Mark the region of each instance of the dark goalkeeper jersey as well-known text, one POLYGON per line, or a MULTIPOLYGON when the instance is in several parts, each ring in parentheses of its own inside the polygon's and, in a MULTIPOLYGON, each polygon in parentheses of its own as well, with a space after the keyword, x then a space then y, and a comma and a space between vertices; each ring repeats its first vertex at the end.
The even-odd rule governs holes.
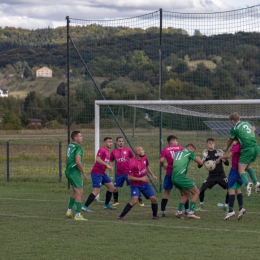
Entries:
MULTIPOLYGON (((223 161, 221 160, 219 164, 216 164, 216 166, 214 170, 213 171, 209 171, 209 175, 214 176, 225 175, 224 169, 223 168, 223 161)), ((217 161, 215 160, 219 158, 219 157, 216 150, 212 150, 214 151, 208 151, 208 155, 206 159, 206 161, 210 160, 217 161)), ((227 159, 224 163, 227 167, 229 165, 229 161, 227 159)), ((203 167, 199 165, 198 165, 199 168, 203 167)))

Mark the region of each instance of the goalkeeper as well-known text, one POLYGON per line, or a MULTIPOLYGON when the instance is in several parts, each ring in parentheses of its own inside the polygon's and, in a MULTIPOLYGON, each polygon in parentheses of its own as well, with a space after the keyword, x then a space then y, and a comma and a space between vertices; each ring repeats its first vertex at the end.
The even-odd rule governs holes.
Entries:
MULTIPOLYGON (((228 180, 224 171, 222 161, 227 166, 229 166, 229 162, 227 159, 223 159, 218 163, 216 163, 216 166, 214 170, 210 171, 209 170, 209 175, 205 181, 203 183, 200 189, 200 193, 199 197, 200 201, 200 207, 196 210, 200 211, 199 210, 204 207, 204 202, 205 192, 208 188, 210 189, 214 187, 217 184, 222 187, 222 188, 227 190, 226 198, 225 199, 225 203, 222 208, 226 211, 228 208, 229 199, 228 188, 228 180)), ((216 150, 215 147, 215 141, 213 138, 209 138, 206 140, 207 146, 207 151, 206 148, 203 152, 203 158, 201 158, 205 161, 212 160, 215 162, 219 157, 223 155, 223 152, 220 150, 216 150)), ((197 166, 200 168, 203 166, 199 165, 197 166)))

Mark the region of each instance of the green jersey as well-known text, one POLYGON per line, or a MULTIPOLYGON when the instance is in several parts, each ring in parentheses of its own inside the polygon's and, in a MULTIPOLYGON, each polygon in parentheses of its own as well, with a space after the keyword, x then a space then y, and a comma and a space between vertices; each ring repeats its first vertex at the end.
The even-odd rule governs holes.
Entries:
POLYGON ((174 178, 184 174, 186 175, 187 169, 188 171, 188 166, 190 162, 190 159, 195 160, 197 157, 193 152, 186 149, 183 150, 176 153, 175 153, 173 165, 173 170, 172 177, 174 178))
POLYGON ((254 130, 253 132, 252 127, 249 123, 245 122, 239 122, 231 129, 230 134, 230 138, 235 139, 233 138, 237 137, 241 145, 242 149, 247 148, 253 147, 258 145, 257 141, 255 137, 254 130))
POLYGON ((78 155, 82 156, 81 157, 81 162, 83 166, 84 156, 84 152, 81 146, 73 142, 68 145, 66 153, 67 158, 66 171, 67 174, 76 172, 80 173, 79 169, 78 169, 76 164, 76 160, 75 156, 78 155))

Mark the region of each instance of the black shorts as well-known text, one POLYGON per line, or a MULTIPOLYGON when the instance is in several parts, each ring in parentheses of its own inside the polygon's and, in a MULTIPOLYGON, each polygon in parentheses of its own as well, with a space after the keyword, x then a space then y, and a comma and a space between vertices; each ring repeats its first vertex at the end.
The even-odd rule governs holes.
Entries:
POLYGON ((221 175, 219 176, 208 176, 208 177, 204 182, 201 187, 200 190, 205 190, 209 188, 210 189, 216 185, 217 184, 223 188, 224 189, 228 189, 228 180, 226 176, 225 175, 221 175))

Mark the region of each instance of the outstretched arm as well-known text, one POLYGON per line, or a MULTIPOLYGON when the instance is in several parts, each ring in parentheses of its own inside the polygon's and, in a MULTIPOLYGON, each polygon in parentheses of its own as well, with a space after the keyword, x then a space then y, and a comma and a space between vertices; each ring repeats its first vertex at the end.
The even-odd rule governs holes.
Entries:
POLYGON ((229 138, 227 142, 226 148, 225 146, 223 149, 223 151, 226 152, 229 148, 233 142, 234 139, 230 138, 229 138))

